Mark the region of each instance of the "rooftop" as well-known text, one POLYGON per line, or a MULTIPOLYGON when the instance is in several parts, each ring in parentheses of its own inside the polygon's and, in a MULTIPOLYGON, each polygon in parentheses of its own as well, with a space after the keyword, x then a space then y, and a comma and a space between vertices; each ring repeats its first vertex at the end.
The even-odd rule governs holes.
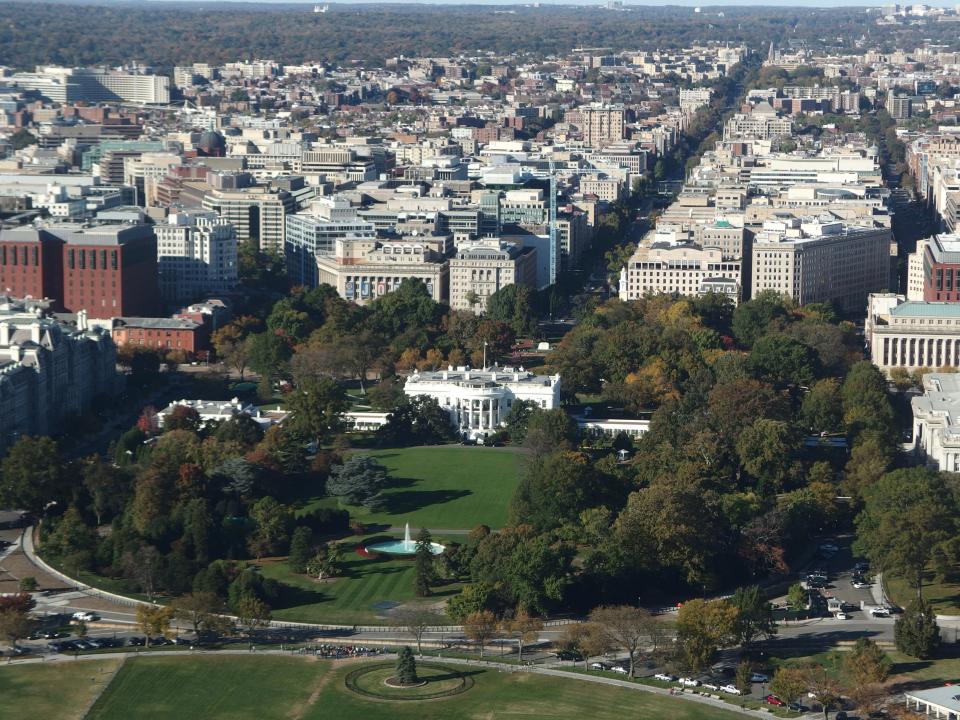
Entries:
POLYGON ((895 317, 949 318, 960 318, 960 303, 929 302, 909 301, 900 304, 891 310, 891 315, 895 317))

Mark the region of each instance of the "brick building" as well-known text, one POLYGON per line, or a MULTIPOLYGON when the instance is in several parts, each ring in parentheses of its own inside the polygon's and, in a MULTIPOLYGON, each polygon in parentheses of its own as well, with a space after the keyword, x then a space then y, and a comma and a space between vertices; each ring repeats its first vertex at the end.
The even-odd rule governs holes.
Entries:
POLYGON ((113 341, 118 347, 128 344, 153 348, 164 351, 180 350, 192 356, 206 353, 209 349, 210 325, 183 318, 117 317, 112 330, 113 341))
POLYGON ((51 298, 53 310, 63 310, 62 297, 62 265, 63 239, 46 230, 29 227, 16 227, 0 230, 0 292, 14 297, 51 298))

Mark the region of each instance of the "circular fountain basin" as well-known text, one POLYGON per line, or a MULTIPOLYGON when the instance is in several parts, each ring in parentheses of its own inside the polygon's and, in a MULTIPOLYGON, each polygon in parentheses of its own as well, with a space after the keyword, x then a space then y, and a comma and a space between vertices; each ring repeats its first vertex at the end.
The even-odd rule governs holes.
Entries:
MULTIPOLYGON (((364 546, 364 549, 371 552, 397 556, 411 556, 416 553, 417 545, 416 541, 395 540, 375 543, 364 546)), ((444 546, 438 543, 431 542, 430 545, 430 552, 434 555, 438 555, 444 552, 444 546)))

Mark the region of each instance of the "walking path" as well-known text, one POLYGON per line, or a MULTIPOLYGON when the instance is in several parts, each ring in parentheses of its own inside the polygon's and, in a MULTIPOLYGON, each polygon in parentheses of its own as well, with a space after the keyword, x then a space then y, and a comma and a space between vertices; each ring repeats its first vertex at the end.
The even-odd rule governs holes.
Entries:
MULTIPOLYGON (((524 666, 480 660, 472 660, 452 658, 435 658, 428 656, 429 661, 485 668, 502 672, 525 672, 569 680, 576 680, 644 692, 691 702, 751 717, 768 719, 772 716, 770 712, 742 708, 730 703, 710 697, 688 693, 673 694, 669 690, 626 680, 582 674, 561 670, 532 666, 524 666)), ((198 655, 249 655, 290 656, 299 654, 290 650, 275 650, 228 649, 222 650, 168 651, 104 653, 73 656, 57 655, 11 660, 4 664, 0 668, 28 664, 40 664, 59 663, 119 657, 125 660, 142 655, 178 657, 190 657, 198 655)), ((381 658, 395 657, 395 654, 383 654, 381 658)), ((365 658, 347 658, 356 662, 365 658)))

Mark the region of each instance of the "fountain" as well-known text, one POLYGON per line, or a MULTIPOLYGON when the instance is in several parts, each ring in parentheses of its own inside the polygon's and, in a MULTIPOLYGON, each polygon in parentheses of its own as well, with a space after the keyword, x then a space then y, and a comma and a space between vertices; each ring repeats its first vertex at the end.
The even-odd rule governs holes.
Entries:
MULTIPOLYGON (((410 556, 416 554, 417 542, 411 538, 410 525, 406 523, 403 541, 393 540, 376 543, 364 546, 364 549, 370 552, 396 556, 410 556)), ((430 547, 430 552, 435 555, 440 555, 444 550, 444 546, 438 543, 431 542, 430 547)))

